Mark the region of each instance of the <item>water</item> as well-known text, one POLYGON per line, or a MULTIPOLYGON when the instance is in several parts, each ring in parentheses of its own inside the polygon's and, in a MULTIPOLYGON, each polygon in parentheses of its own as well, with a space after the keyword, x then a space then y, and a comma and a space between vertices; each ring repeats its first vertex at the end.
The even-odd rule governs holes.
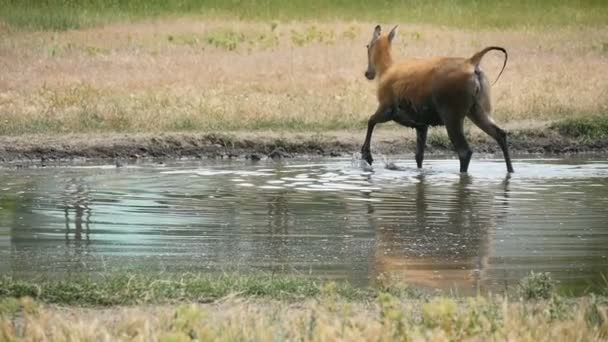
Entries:
POLYGON ((83 272, 135 271, 142 272, 215 272, 219 271, 293 273, 304 276, 347 280, 358 285, 372 285, 379 277, 426 287, 473 293, 479 290, 502 291, 532 271, 550 271, 566 291, 578 292, 605 284, 601 275, 608 270, 608 162, 603 160, 563 159, 516 159, 516 173, 508 177, 502 160, 472 160, 469 175, 459 175, 457 160, 426 160, 424 171, 418 171, 412 159, 393 160, 402 170, 390 171, 379 161, 371 173, 347 159, 270 162, 221 161, 181 162, 164 165, 150 163, 117 168, 113 166, 74 166, 24 169, 0 168, 0 273, 23 277, 44 275, 59 276, 83 272))

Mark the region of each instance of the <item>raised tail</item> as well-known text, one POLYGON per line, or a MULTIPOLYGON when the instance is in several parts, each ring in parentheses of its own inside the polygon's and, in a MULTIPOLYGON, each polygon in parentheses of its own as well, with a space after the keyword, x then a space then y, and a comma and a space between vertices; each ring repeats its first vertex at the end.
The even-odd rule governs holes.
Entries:
POLYGON ((489 46, 491 47, 487 47, 473 55, 469 60, 469 61, 473 66, 477 67, 486 53, 492 50, 497 50, 503 52, 505 56, 503 66, 499 74, 496 79, 492 85, 494 85, 498 80, 502 74, 506 66, 508 58, 508 55, 506 49, 496 46, 489 46))

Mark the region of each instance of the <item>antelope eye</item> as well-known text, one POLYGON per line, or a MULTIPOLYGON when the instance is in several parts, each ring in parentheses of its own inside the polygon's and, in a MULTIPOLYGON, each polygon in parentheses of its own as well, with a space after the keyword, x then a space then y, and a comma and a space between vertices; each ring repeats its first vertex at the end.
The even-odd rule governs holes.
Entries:
POLYGON ((369 49, 369 44, 367 44, 366 47, 367 48, 369 49))

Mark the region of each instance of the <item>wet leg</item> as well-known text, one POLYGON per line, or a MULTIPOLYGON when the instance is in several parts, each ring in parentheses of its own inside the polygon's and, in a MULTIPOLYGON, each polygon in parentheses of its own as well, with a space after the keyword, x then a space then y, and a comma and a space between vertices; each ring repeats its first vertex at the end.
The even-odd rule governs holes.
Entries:
POLYGON ((373 130, 376 124, 386 122, 391 120, 392 114, 392 110, 382 106, 380 106, 374 115, 372 115, 368 121, 368 126, 365 140, 363 145, 361 149, 362 159, 366 160, 370 165, 373 163, 373 159, 371 155, 370 147, 373 130))
POLYGON ((482 130, 487 134, 494 138, 499 145, 503 153, 508 173, 512 173, 514 172, 511 161, 510 155, 508 150, 507 137, 507 133, 502 129, 496 125, 490 117, 488 113, 482 111, 480 106, 477 105, 473 107, 472 112, 470 116, 471 120, 482 130))
POLYGON ((464 135, 463 124, 463 117, 455 120, 446 121, 446 126, 448 135, 459 157, 460 163, 460 172, 465 174, 468 170, 468 167, 473 153, 468 144, 464 135))
POLYGON ((420 127, 416 127, 417 143, 416 145, 415 158, 417 165, 418 168, 422 168, 422 164, 424 159, 424 152, 426 144, 428 130, 428 126, 418 126, 420 127))

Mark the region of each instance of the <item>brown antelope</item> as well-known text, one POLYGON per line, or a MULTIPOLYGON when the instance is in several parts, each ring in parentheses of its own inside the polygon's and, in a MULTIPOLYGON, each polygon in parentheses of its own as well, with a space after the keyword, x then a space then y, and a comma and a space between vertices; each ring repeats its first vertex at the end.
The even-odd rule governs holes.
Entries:
POLYGON ((404 126, 416 128, 417 140, 415 155, 417 167, 421 169, 424 156, 428 126, 445 125, 450 139, 460 159, 460 172, 467 172, 472 153, 464 135, 463 126, 464 118, 468 117, 477 126, 497 141, 503 152, 508 173, 513 172, 507 145, 507 133, 496 125, 490 116, 491 112, 490 85, 487 78, 478 65, 487 51, 498 50, 505 54, 504 64, 496 80, 500 77, 507 63, 507 51, 500 47, 487 47, 469 58, 441 57, 422 59, 409 59, 394 65, 391 54, 391 44, 396 34, 397 25, 387 34, 382 34, 380 25, 375 27, 371 41, 367 47, 368 53, 368 67, 365 75, 367 79, 372 80, 378 77, 377 97, 379 104, 375 113, 369 119, 365 141, 361 150, 362 158, 372 165, 373 160, 370 150, 370 143, 373 130, 376 124, 392 120, 404 126))

